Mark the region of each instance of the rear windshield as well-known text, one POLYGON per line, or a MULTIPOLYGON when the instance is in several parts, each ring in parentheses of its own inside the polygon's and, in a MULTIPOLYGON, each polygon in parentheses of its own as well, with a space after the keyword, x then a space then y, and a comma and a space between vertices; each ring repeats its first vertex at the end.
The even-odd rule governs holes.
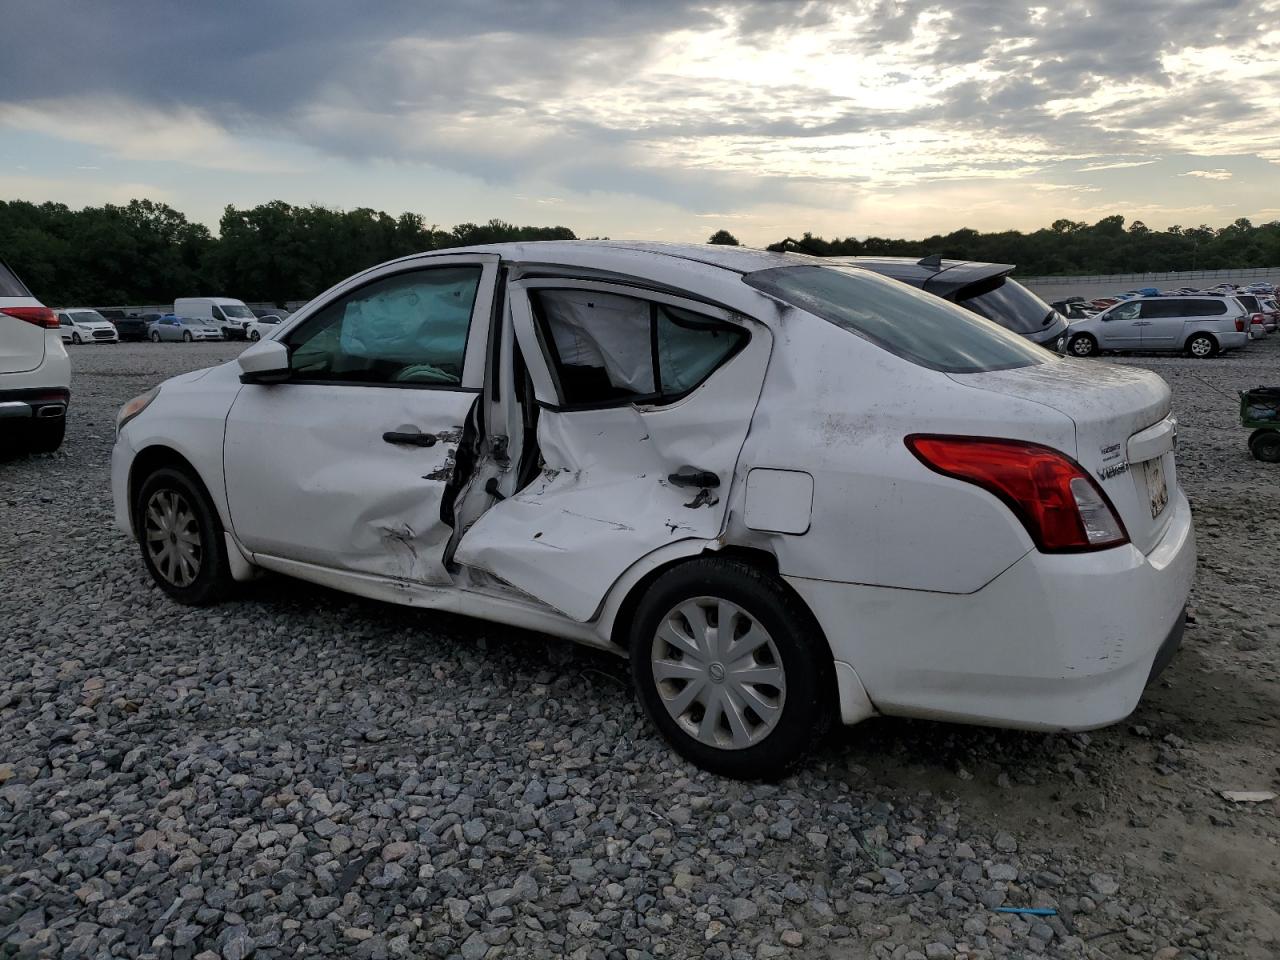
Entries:
POLYGON ((1016 368, 1045 362, 1052 355, 1019 336, 971 312, 905 284, 855 267, 805 265, 774 268, 747 274, 743 279, 751 286, 832 323, 916 364, 945 372, 964 373, 1016 368))
POLYGON ((969 298, 958 300, 959 305, 1018 333, 1036 333, 1048 327, 1058 319, 1058 313, 1032 292, 1014 280, 1006 278, 998 287, 969 298))
POLYGON ((0 262, 0 297, 27 298, 33 296, 3 262, 0 262))
POLYGON ((1250 312, 1255 312, 1259 309, 1258 305, 1258 301, 1256 297, 1251 295, 1238 295, 1237 298, 1250 312))

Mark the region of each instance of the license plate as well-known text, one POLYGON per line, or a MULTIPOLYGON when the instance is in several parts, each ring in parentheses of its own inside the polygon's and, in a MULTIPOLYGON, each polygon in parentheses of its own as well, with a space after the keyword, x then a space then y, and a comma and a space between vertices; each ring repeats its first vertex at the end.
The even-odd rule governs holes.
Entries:
POLYGON ((1168 504, 1168 493, 1163 468, 1162 458, 1157 458, 1145 461, 1143 465, 1148 493, 1152 519, 1158 517, 1168 504))

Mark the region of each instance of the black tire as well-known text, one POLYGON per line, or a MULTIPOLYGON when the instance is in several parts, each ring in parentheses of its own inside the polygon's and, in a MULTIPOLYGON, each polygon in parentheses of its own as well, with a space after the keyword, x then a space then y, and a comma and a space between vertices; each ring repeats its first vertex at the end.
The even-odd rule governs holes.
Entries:
MULTIPOLYGON (((629 638, 632 673, 641 707, 671 746, 686 759, 713 773, 740 779, 778 779, 797 767, 828 732, 834 717, 837 698, 831 652, 816 621, 803 603, 776 578, 741 560, 715 557, 690 560, 663 574, 647 589, 636 609, 629 638), (785 686, 780 715, 761 739, 747 746, 720 748, 687 731, 667 709, 654 675, 653 658, 659 630, 679 606, 699 598, 729 601, 765 629, 781 663, 785 686)), ((763 723, 748 707, 742 714, 763 723)), ((725 677, 725 665, 712 663, 720 668, 720 678, 725 677)), ((720 713, 728 734, 728 715, 720 713)))
POLYGON ((82 344, 82 339, 78 333, 72 333, 72 343, 76 345, 82 344))
POLYGON ((1249 438, 1249 448, 1253 457, 1259 461, 1269 463, 1280 463, 1280 430, 1262 428, 1254 431, 1249 438))
POLYGON ((66 423, 65 416, 33 419, 27 426, 28 436, 27 449, 37 453, 50 453, 56 451, 61 445, 64 439, 66 423))
POLYGON ((248 339, 257 342, 260 338, 260 334, 257 330, 253 330, 248 334, 248 339))
MULTIPOLYGON (((162 467, 150 474, 141 485, 133 509, 135 532, 146 568, 157 585, 172 598, 186 605, 201 606, 218 602, 226 597, 233 585, 227 556, 223 528, 215 508, 202 484, 185 469, 178 467, 162 467), (183 527, 189 535, 193 530, 199 537, 197 571, 189 583, 177 582, 159 567, 149 548, 148 510, 157 496, 178 496, 191 515, 191 522, 183 527)), ((162 500, 155 503, 158 511, 164 505, 162 500)))
POLYGON ((1098 345, 1096 340, 1091 334, 1079 334, 1068 340, 1068 354, 1077 357, 1088 357, 1096 355, 1098 351, 1098 345))
POLYGON ((189 343, 193 342, 193 336, 190 331, 186 331, 183 335, 183 340, 189 343))
POLYGON ((1219 346, 1215 338, 1206 333, 1197 333, 1188 339, 1186 346, 1186 352, 1194 358, 1205 359, 1216 356, 1219 351, 1219 346))
POLYGON ((157 343, 161 342, 161 335, 157 332, 153 331, 150 335, 151 341, 157 343))

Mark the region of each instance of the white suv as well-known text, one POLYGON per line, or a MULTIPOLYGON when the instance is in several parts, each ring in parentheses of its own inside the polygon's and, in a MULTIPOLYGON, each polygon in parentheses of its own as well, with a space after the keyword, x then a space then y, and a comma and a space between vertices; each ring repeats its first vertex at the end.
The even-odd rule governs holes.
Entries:
POLYGON ((61 339, 57 315, 39 302, 4 263, 0 260, 0 450, 25 449, 49 453, 59 447, 64 437, 66 411, 70 394, 70 361, 61 339))

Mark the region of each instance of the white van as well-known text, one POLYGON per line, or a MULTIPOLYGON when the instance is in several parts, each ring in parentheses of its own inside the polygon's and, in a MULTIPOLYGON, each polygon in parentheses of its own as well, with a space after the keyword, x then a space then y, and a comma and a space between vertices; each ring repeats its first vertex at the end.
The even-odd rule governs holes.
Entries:
POLYGON ((175 300, 173 313, 179 317, 207 320, 214 326, 220 328, 225 338, 229 340, 243 340, 247 338, 246 325, 257 319, 252 312, 241 300, 224 297, 188 297, 175 300))

